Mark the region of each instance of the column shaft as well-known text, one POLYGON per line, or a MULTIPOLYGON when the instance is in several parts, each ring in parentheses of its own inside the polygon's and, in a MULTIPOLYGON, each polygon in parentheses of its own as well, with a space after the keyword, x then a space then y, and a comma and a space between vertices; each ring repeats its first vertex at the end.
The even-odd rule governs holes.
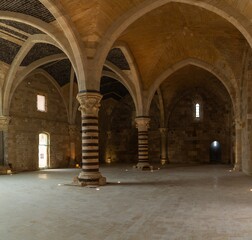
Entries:
POLYGON ((148 133, 149 123, 150 119, 147 117, 138 117, 134 120, 136 121, 136 126, 138 130, 138 162, 136 166, 136 168, 143 170, 146 169, 152 169, 152 168, 149 163, 148 150, 148 133))
POLYGON ((239 171, 243 170, 242 169, 241 158, 242 151, 241 136, 242 129, 240 121, 236 121, 235 130, 236 134, 235 139, 235 163, 234 170, 239 171))
POLYGON ((161 159, 159 160, 161 160, 161 164, 165 164, 168 160, 167 153, 167 128, 160 128, 159 131, 160 129, 161 139, 161 150, 160 148, 161 153, 160 155, 161 159))
POLYGON ((99 93, 95 92, 84 92, 78 94, 77 98, 80 103, 79 111, 80 110, 82 114, 82 172, 79 174, 78 179, 84 186, 93 186, 104 185, 106 182, 106 178, 102 177, 99 171, 99 141, 98 118, 98 113, 100 105, 100 101, 102 97, 99 93))

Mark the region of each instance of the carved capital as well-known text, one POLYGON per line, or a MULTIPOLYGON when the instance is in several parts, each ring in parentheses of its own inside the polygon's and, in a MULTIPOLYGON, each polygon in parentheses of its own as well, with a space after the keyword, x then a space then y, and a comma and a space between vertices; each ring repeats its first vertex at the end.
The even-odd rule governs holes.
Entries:
POLYGON ((136 125, 136 129, 137 127, 139 131, 147 131, 149 128, 150 118, 146 117, 138 117, 135 119, 136 125))
POLYGON ((0 116, 0 131, 7 131, 8 129, 9 123, 11 118, 6 116, 0 116))
POLYGON ((83 115, 98 116, 98 112, 100 107, 100 103, 102 96, 102 95, 96 92, 85 92, 83 93, 79 93, 77 96, 77 100, 79 101, 80 105, 79 109, 83 115))

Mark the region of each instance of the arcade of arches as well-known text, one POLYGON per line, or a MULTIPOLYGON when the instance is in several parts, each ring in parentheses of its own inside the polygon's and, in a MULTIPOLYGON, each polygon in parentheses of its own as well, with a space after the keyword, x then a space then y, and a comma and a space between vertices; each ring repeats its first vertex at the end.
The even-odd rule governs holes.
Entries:
POLYGON ((252 144, 251 140, 252 126, 252 2, 235 0, 210 1, 200 0, 114 0, 91 1, 87 0, 15 0, 3 0, 0 4, 0 128, 0 155, 1 171, 22 171, 39 169, 39 154, 44 167, 53 168, 73 167, 79 164, 82 168, 76 181, 83 185, 102 185, 106 183, 106 179, 99 170, 99 163, 130 163, 141 170, 151 169, 153 165, 176 163, 220 163, 231 164, 235 170, 252 175, 252 144), (45 97, 45 110, 41 111, 37 109, 37 94, 45 97), (39 142, 39 134, 45 134, 47 142, 42 146, 39 142), (220 148, 214 150, 215 141, 220 148), (38 146, 45 150, 41 153, 38 146))

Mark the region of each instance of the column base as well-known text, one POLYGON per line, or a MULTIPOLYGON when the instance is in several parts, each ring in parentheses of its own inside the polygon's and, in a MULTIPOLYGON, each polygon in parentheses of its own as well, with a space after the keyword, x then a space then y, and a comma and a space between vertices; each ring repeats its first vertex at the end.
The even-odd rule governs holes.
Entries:
POLYGON ((168 163, 168 159, 166 158, 161 158, 160 161, 161 164, 164 165, 168 163))
POLYGON ((241 166, 240 164, 235 164, 234 168, 232 169, 235 171, 242 171, 241 166))
POLYGON ((103 177, 100 173, 100 172, 89 173, 85 172, 80 172, 78 176, 79 177, 74 177, 73 182, 73 183, 84 187, 84 186, 89 187, 95 187, 102 186, 106 185, 106 177, 103 177))
POLYGON ((12 174, 12 172, 11 168, 10 168, 6 166, 0 166, 0 175, 3 175, 12 174))
POLYGON ((152 166, 147 162, 138 162, 137 165, 136 165, 132 167, 143 171, 146 170, 153 170, 153 166, 152 166))

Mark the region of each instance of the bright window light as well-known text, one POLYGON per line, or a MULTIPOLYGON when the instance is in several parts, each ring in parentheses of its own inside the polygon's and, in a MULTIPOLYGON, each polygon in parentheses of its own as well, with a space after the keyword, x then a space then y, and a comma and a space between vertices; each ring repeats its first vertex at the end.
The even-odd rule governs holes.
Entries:
POLYGON ((45 96, 41 95, 37 95, 37 110, 39 111, 46 112, 46 100, 45 96))
POLYGON ((195 117, 198 118, 200 117, 200 106, 197 102, 197 104, 195 104, 195 117))

